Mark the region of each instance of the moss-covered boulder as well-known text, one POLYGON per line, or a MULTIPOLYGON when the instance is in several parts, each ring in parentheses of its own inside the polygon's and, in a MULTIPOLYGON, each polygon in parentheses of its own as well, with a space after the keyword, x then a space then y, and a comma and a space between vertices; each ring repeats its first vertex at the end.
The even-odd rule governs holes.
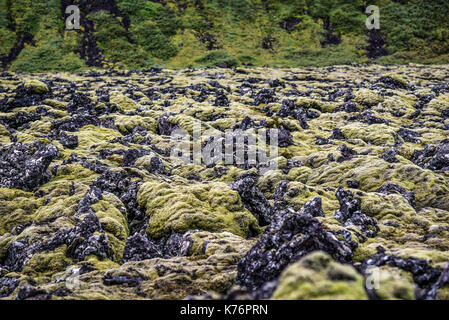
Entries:
POLYGON ((364 278, 353 267, 335 262, 328 254, 321 252, 314 252, 305 257, 298 262, 290 266, 284 271, 280 277, 278 286, 273 296, 273 299, 290 300, 328 299, 335 300, 364 300, 369 299, 364 288, 364 278))
POLYGON ((140 205, 144 207, 149 218, 147 233, 151 236, 157 238, 168 235, 173 231, 181 233, 194 229, 215 232, 227 231, 235 234, 244 237, 259 230, 256 218, 244 207, 238 193, 223 183, 193 183, 180 180, 169 182, 156 181, 144 183, 139 190, 138 199, 140 205))

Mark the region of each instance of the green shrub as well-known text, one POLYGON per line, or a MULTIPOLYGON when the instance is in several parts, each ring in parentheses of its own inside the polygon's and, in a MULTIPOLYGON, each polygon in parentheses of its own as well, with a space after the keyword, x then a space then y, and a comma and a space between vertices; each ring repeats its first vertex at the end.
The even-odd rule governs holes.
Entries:
POLYGON ((171 40, 171 39, 164 35, 161 31, 155 24, 151 22, 142 23, 137 26, 133 27, 132 32, 133 38, 137 43, 150 52, 152 56, 164 60, 170 59, 178 54, 179 49, 171 40))
POLYGON ((215 66, 220 63, 226 63, 228 67, 236 67, 239 65, 239 61, 235 58, 224 51, 216 50, 214 50, 201 57, 200 58, 195 60, 195 62, 205 66, 215 66))
POLYGON ((344 65, 349 64, 353 62, 362 62, 362 58, 353 50, 350 48, 341 45, 334 47, 329 47, 325 49, 308 49, 296 50, 295 51, 293 47, 284 57, 288 62, 291 67, 327 66, 330 65, 344 65))
POLYGON ((15 33, 10 30, 6 28, 0 28, 0 44, 1 42, 0 51, 0 56, 7 55, 14 46, 16 42, 16 37, 15 33))
POLYGON ((32 72, 55 71, 62 71, 73 72, 80 71, 85 66, 84 61, 73 53, 66 53, 60 49, 60 42, 52 40, 48 40, 37 45, 39 46, 28 46, 22 51, 18 57, 12 64, 10 70, 18 72, 32 72))
POLYGON ((241 55, 237 57, 238 61, 242 64, 247 66, 251 66, 256 64, 257 60, 253 57, 249 55, 241 55))
POLYGON ((158 28, 164 35, 168 37, 176 35, 177 31, 180 27, 181 24, 180 21, 175 14, 170 8, 166 7, 161 7, 157 12, 157 14, 154 19, 158 28))
POLYGON ((366 29, 365 23, 366 19, 366 16, 362 14, 362 12, 358 10, 352 5, 346 4, 335 9, 330 12, 329 16, 330 22, 337 32, 342 33, 363 33, 366 29))

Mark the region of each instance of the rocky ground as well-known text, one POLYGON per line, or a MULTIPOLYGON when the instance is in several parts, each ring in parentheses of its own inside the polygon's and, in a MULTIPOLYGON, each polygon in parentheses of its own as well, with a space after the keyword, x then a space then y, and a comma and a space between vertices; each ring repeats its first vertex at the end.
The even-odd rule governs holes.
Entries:
POLYGON ((153 69, 135 72, 89 72, 81 74, 0 74, 0 296, 4 299, 253 299, 449 299, 449 161, 449 66, 419 66, 383 67, 375 65, 301 69, 213 69, 172 71, 153 69), (187 164, 169 155, 176 142, 169 135, 178 128, 191 132, 199 122, 204 131, 201 141, 222 135, 226 129, 280 129, 278 168, 262 174, 258 164, 224 165, 187 164))

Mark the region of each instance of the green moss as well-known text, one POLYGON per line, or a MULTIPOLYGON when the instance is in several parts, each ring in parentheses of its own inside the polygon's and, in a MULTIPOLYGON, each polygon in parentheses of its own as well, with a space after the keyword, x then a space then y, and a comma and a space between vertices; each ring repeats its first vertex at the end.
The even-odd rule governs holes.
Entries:
POLYGON ((43 199, 35 199, 30 193, 15 189, 0 188, 0 200, 2 204, 0 211, 1 222, 0 225, 0 234, 11 233, 15 227, 22 223, 27 223, 31 218, 34 213, 43 203, 43 199))
POLYGON ((341 130, 344 136, 349 139, 360 139, 366 142, 366 143, 381 146, 394 146, 395 144, 397 135, 396 132, 387 125, 383 124, 377 124, 369 125, 361 123, 354 123, 341 127, 341 130))
MULTIPOLYGON (((140 106, 130 98, 117 91, 113 91, 111 92, 110 93, 110 101, 112 105, 116 106, 118 110, 122 113, 131 112, 129 111, 134 111, 140 106)), ((124 119, 120 117, 119 121, 120 123, 120 119, 124 119)))
POLYGON ((124 205, 115 195, 108 193, 103 195, 103 199, 91 206, 99 220, 102 227, 108 237, 108 241, 112 248, 114 255, 114 261, 119 263, 123 257, 123 253, 127 238, 129 235, 128 221, 122 211, 124 211, 124 205))
POLYGON ((25 82, 24 86, 29 89, 34 93, 39 94, 44 94, 49 92, 49 90, 46 84, 40 81, 36 80, 30 80, 25 82))
MULTIPOLYGON (((115 118, 115 124, 116 126, 122 134, 127 134, 132 132, 135 127, 139 126, 144 127, 151 131, 151 132, 156 133, 157 129, 157 122, 154 118, 137 116, 130 116, 120 115, 115 118)), ((119 99, 116 96, 114 99, 115 103, 116 103, 122 107, 123 109, 125 105, 132 108, 132 104, 128 101, 126 101, 130 104, 126 104, 125 98, 119 99)))
POLYGON ((224 183, 209 184, 205 183, 188 183, 177 180, 169 184, 156 181, 144 183, 139 190, 138 199, 139 204, 144 207, 149 218, 149 224, 146 232, 151 236, 157 238, 167 235, 172 231, 183 233, 189 230, 197 229, 211 232, 226 231, 245 237, 250 230, 259 230, 255 217, 243 207, 238 193, 232 190, 224 183))
POLYGON ((373 288, 376 295, 379 299, 388 300, 411 300, 415 299, 413 278, 411 274, 394 267, 386 266, 372 269, 369 272, 370 276, 373 280, 373 288))
POLYGON ((372 90, 362 88, 353 93, 355 97, 353 101, 363 106, 370 107, 374 106, 381 102, 383 98, 376 94, 376 92, 372 90))
MULTIPOLYGON (((177 46, 163 33, 155 23, 150 22, 146 22, 140 24, 132 29, 133 36, 136 41, 144 48, 150 52, 152 56, 163 60, 167 60, 177 55, 179 50, 177 46)), ((167 25, 166 27, 171 27, 167 25)))
POLYGON ((339 300, 364 300, 368 299, 364 289, 364 279, 352 266, 340 264, 332 260, 330 256, 322 252, 315 252, 305 257, 298 262, 290 266, 284 271, 280 277, 278 286, 273 296, 273 299, 288 300, 320 299, 339 300))
POLYGON ((206 66, 216 66, 220 64, 224 64, 229 67, 235 67, 239 65, 239 63, 237 59, 231 56, 227 53, 223 51, 218 50, 208 53, 201 57, 196 59, 195 62, 201 65, 206 66))
POLYGON ((4 145, 9 143, 10 141, 10 134, 9 132, 3 124, 0 124, 0 145, 4 145))
POLYGON ((359 189, 369 192, 372 192, 378 189, 387 181, 401 185, 411 191, 415 192, 417 204, 419 208, 430 206, 446 210, 448 209, 447 198, 449 187, 446 181, 433 172, 411 164, 409 162, 390 164, 381 159, 367 155, 362 158, 356 158, 339 164, 333 163, 329 165, 323 165, 316 169, 310 172, 307 178, 303 178, 308 184, 313 186, 320 185, 338 187, 348 180, 356 180, 360 184, 359 189))
POLYGON ((50 252, 45 251, 33 255, 26 263, 24 268, 23 273, 34 277, 38 277, 47 276, 52 274, 66 269, 70 265, 74 262, 66 256, 67 245, 64 245, 50 252))

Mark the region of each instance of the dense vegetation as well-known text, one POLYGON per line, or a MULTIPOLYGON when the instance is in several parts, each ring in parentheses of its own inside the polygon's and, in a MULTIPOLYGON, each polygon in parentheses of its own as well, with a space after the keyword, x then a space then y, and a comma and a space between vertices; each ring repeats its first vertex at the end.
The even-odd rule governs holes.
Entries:
POLYGON ((0 0, 0 62, 4 68, 14 71, 76 71, 91 67, 108 67, 134 69, 159 66, 176 68, 205 65, 287 66, 292 67, 314 65, 318 66, 338 64, 361 63, 375 59, 380 63, 446 63, 449 59, 449 2, 445 0, 403 0, 399 1, 385 0, 368 1, 358 0, 175 0, 158 1, 138 0, 13 0, 0 0), (65 8, 72 3, 81 8, 81 29, 76 31, 65 29, 65 8), (381 12, 381 27, 379 31, 369 31, 365 25, 365 8, 371 4, 379 5, 381 12))

